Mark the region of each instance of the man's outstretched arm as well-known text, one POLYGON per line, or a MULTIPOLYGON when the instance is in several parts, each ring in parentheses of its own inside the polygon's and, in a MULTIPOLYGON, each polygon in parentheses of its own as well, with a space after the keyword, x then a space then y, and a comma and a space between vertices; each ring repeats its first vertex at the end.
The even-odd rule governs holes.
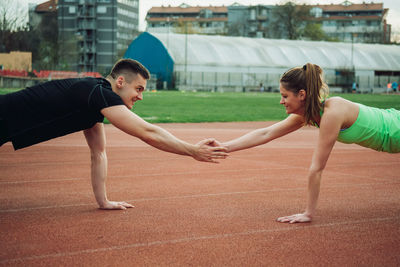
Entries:
POLYGON ((222 159, 227 157, 226 148, 221 146, 209 146, 214 143, 214 139, 207 139, 195 145, 190 144, 179 139, 167 131, 155 125, 149 123, 145 121, 124 106, 120 105, 105 108, 100 112, 115 126, 126 133, 139 138, 150 145, 164 151, 182 155, 192 156, 195 160, 210 162, 216 162, 215 159, 222 159))
POLYGON ((107 168, 107 158, 105 146, 106 146, 106 141, 104 129, 104 125, 101 123, 97 123, 96 125, 89 129, 84 130, 84 134, 87 142, 90 149, 91 157, 91 178, 92 186, 95 197, 98 204, 101 209, 124 209, 129 208, 133 206, 125 202, 119 202, 109 201, 107 198, 106 188, 107 168))

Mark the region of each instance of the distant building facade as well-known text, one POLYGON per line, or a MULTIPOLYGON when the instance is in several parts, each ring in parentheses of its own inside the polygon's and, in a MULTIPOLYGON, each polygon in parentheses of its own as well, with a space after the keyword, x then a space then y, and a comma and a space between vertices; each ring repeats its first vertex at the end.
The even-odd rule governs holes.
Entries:
MULTIPOLYGON (((161 33, 164 32, 214 34, 249 37, 268 38, 272 37, 273 23, 277 21, 274 13, 274 9, 280 6, 272 5, 262 5, 246 6, 235 3, 227 7, 223 6, 210 6, 206 7, 194 6, 183 4, 177 7, 166 6, 158 7, 154 7, 149 10, 146 18, 148 31, 161 33)), ((354 4, 345 0, 342 4, 318 5, 310 5, 310 19, 322 24, 322 30, 326 33, 327 37, 340 41, 348 42, 377 43, 389 43, 391 34, 391 25, 387 24, 386 19, 389 10, 383 7, 383 3, 372 3, 354 4)))
POLYGON ((228 10, 226 6, 190 6, 186 4, 181 4, 180 6, 176 7, 167 6, 153 7, 149 10, 146 17, 147 27, 147 31, 154 32, 171 32, 186 33, 213 34, 226 35, 228 31, 228 10))
POLYGON ((61 44, 66 44, 63 51, 68 51, 71 46, 77 46, 77 51, 65 60, 71 59, 72 69, 79 71, 97 71, 104 72, 110 69, 115 61, 122 53, 118 51, 126 49, 128 44, 131 42, 138 30, 139 18, 138 13, 139 0, 59 0, 58 11, 59 39, 61 44))
POLYGON ((17 70, 32 71, 32 54, 33 53, 29 52, 12 51, 9 53, 0 53, 0 70, 17 70))
POLYGON ((321 22, 323 31, 330 37, 346 42, 379 43, 390 43, 391 31, 391 25, 387 23, 386 19, 389 9, 383 7, 383 3, 370 3, 354 4, 346 0, 342 4, 332 5, 313 5, 310 11, 316 21, 321 22))
POLYGON ((40 13, 57 10, 58 31, 60 60, 60 64, 66 69, 82 72, 88 72, 97 71, 103 73, 109 71, 116 59, 122 56, 130 43, 139 32, 139 0, 51 0, 33 8, 31 5, 29 11, 34 10, 30 16, 30 24, 33 25, 40 23, 40 13))
POLYGON ((30 2, 29 7, 29 25, 33 28, 37 28, 40 24, 42 22, 43 16, 53 14, 57 15, 57 8, 58 0, 51 0, 38 5, 31 3, 30 2))
POLYGON ((235 3, 228 7, 228 32, 230 36, 242 36, 249 37, 266 38, 270 36, 269 34, 272 21, 273 21, 273 12, 274 6, 270 5, 243 6, 237 3, 235 3))
MULTIPOLYGON (((310 19, 322 24, 322 29, 328 37, 344 42, 379 43, 390 43, 391 31, 391 25, 387 24, 386 18, 389 10, 384 8, 382 3, 373 3, 353 4, 347 0, 340 4, 318 5, 310 5, 310 19)), ((229 35, 235 36, 256 37, 262 37, 266 38, 271 37, 271 30, 272 24, 276 19, 274 16, 274 9, 278 7, 269 5, 243 6, 236 3, 228 7, 228 21, 229 35)))

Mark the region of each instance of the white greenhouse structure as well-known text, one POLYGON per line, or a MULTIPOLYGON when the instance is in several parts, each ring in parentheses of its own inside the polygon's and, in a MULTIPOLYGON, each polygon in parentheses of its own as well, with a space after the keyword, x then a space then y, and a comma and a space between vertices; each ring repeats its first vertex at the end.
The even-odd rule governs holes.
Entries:
POLYGON ((308 62, 321 66, 324 70, 326 80, 332 91, 345 91, 350 89, 353 82, 356 82, 360 91, 369 92, 379 92, 386 91, 387 82, 400 81, 400 45, 391 45, 308 41, 266 39, 254 38, 202 35, 191 35, 168 33, 156 33, 152 34, 145 32, 132 42, 124 57, 136 59, 143 63, 153 75, 157 76, 159 83, 182 90, 233 91, 250 91, 259 90, 262 84, 266 91, 277 91, 279 87, 279 78, 288 69, 297 66, 301 66, 308 62))

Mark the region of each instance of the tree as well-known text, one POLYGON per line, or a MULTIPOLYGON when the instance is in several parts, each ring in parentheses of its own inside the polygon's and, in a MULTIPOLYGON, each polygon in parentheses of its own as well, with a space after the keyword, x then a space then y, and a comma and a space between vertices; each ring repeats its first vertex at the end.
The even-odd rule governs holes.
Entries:
POLYGON ((330 37, 322 30, 322 26, 320 23, 308 22, 305 27, 302 34, 302 38, 311 40, 316 41, 338 41, 338 39, 335 39, 330 37))
POLYGON ((325 38, 325 34, 322 29, 321 24, 313 23, 307 23, 307 24, 304 29, 303 33, 303 37, 315 41, 320 40, 324 40, 325 38))
POLYGON ((51 12, 42 14, 42 18, 39 25, 34 31, 41 40, 40 44, 31 50, 35 52, 33 55, 34 66, 40 69, 53 69, 57 67, 59 57, 58 53, 59 49, 58 41, 57 18, 57 12, 51 12))
POLYGON ((8 52, 12 50, 18 50, 14 48, 16 39, 15 33, 21 31, 27 31, 26 16, 22 15, 26 13, 22 8, 22 6, 19 1, 11 0, 1 0, 2 2, 0 6, 0 52, 8 52))
POLYGON ((285 38, 293 40, 300 38, 304 28, 306 24, 305 22, 311 18, 310 12, 310 7, 305 5, 298 5, 294 2, 290 1, 282 5, 278 5, 274 8, 273 15, 275 19, 271 26, 271 33, 273 38, 285 38))
POLYGON ((228 27, 228 35, 231 36, 244 36, 245 34, 245 30, 247 26, 245 23, 241 22, 236 22, 234 23, 230 23, 228 27))
POLYGON ((175 33, 186 34, 196 34, 198 33, 194 28, 192 24, 192 22, 185 21, 181 20, 178 20, 178 24, 176 28, 175 26, 173 30, 175 33))

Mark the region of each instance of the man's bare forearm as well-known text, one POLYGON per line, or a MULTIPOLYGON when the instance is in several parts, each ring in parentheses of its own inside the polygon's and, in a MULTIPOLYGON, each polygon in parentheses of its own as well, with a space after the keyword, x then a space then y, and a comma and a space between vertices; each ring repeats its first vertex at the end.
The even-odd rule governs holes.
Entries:
POLYGON ((105 151, 103 152, 91 152, 91 179, 93 191, 97 202, 102 209, 107 201, 106 189, 107 167, 107 156, 105 151))
POLYGON ((179 139, 167 131, 160 127, 153 125, 151 125, 148 130, 146 135, 143 136, 142 139, 145 142, 154 147, 164 151, 182 155, 193 156, 196 148, 195 145, 188 143, 179 139))

